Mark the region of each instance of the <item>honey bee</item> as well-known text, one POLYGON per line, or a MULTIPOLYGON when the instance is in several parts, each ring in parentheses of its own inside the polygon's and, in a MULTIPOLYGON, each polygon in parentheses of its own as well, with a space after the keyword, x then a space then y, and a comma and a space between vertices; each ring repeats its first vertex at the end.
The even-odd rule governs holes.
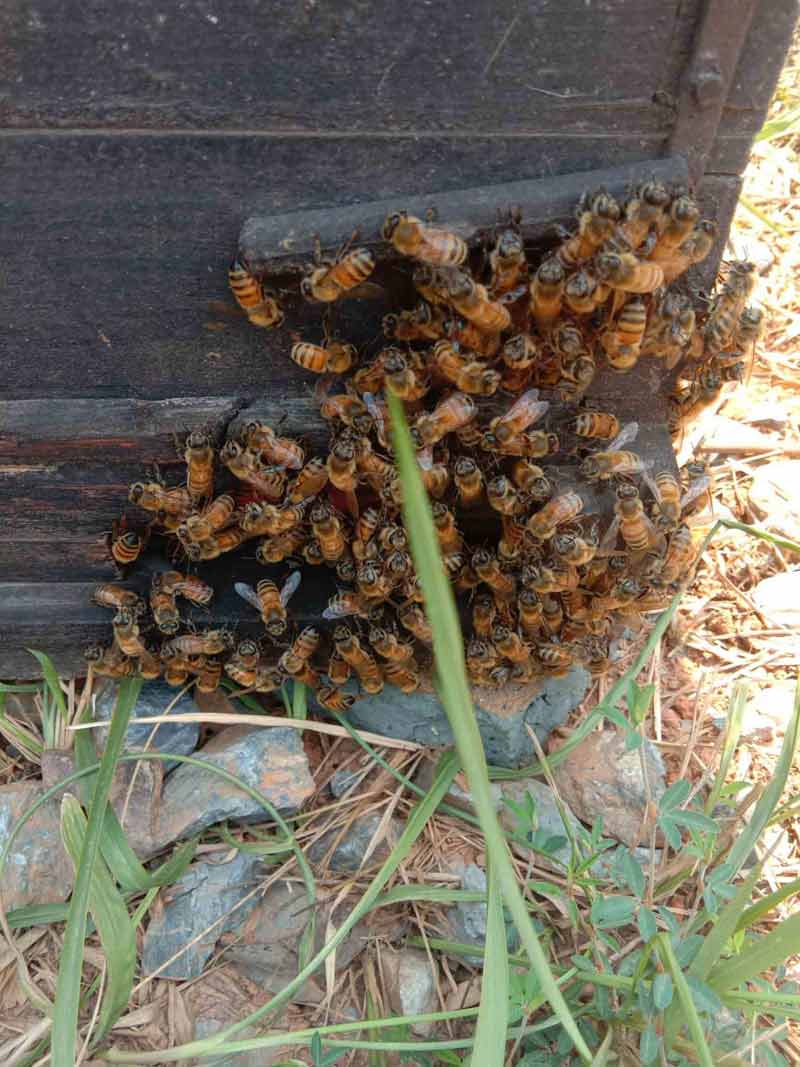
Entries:
POLYGON ((402 626, 406 629, 418 640, 424 644, 431 645, 433 638, 432 629, 421 607, 415 601, 410 601, 399 608, 398 613, 398 619, 402 626))
POLYGON ((703 261, 710 253, 718 235, 718 229, 717 224, 709 220, 703 220, 697 224, 687 239, 675 249, 665 250, 656 257, 663 270, 665 283, 669 283, 686 271, 692 265, 703 261))
POLYGON ((738 348, 745 350, 755 346, 761 335, 763 324, 763 310, 749 305, 743 309, 735 328, 733 340, 738 348))
POLYGON ((610 670, 611 662, 608 642, 598 637, 588 637, 584 645, 585 655, 584 662, 590 674, 593 678, 603 677, 610 670))
POLYGON ((92 595, 93 602, 103 607, 113 608, 117 610, 121 608, 127 608, 136 616, 141 616, 146 610, 145 604, 136 592, 115 584, 107 583, 96 587, 92 595))
POLYGON ((310 626, 303 629, 293 643, 290 649, 285 652, 281 658, 279 666, 289 675, 296 677, 301 673, 303 668, 313 656, 318 649, 321 639, 321 633, 314 627, 310 626))
POLYGON ((255 669, 258 664, 260 653, 259 647, 256 641, 246 638, 239 643, 236 650, 231 659, 241 664, 241 666, 247 669, 255 669))
POLYGON ((551 595, 543 595, 541 598, 541 619, 543 628, 551 635, 557 635, 561 630, 563 623, 563 608, 559 599, 551 595))
POLYGON ((386 681, 404 693, 411 693, 417 690, 421 683, 421 677, 418 671, 411 664, 404 662, 388 662, 383 669, 386 681))
POLYGON ((579 205, 579 232, 566 240, 557 250, 556 255, 563 266, 571 268, 591 257, 603 243, 611 237, 621 214, 619 205, 604 189, 583 195, 579 205))
POLYGON ((666 211, 670 198, 668 190, 661 182, 654 179, 642 184, 625 204, 623 220, 619 223, 619 228, 626 242, 634 252, 644 242, 651 230, 662 231, 666 223, 666 211))
POLYGON ((704 495, 708 496, 709 505, 713 503, 712 495, 714 486, 713 472, 709 465, 704 461, 693 460, 686 464, 682 472, 686 477, 685 491, 681 501, 681 515, 694 511, 697 506, 693 503, 704 495))
POLYGON ((368 546, 372 541, 380 527, 382 520, 381 512, 373 507, 367 507, 360 515, 356 523, 354 532, 355 538, 352 544, 353 554, 358 561, 367 558, 368 546))
POLYGON ((229 285, 238 304, 247 315, 250 322, 254 326, 267 328, 278 327, 283 323, 284 315, 274 293, 264 290, 261 284, 240 261, 234 261, 229 269, 229 285))
POLYGON ((194 431, 187 436, 184 456, 187 473, 186 488, 193 501, 211 497, 213 492, 214 451, 212 438, 206 432, 194 431))
POLYGON ((378 540, 380 545, 383 550, 388 551, 394 550, 399 551, 404 551, 408 545, 408 541, 406 533, 402 526, 395 524, 388 524, 381 529, 378 535, 378 540))
POLYGON ((600 279, 612 289, 635 293, 651 293, 663 285, 664 277, 662 268, 656 264, 648 261, 642 262, 632 253, 600 252, 595 259, 595 268, 600 279))
POLYGON ((333 264, 319 266, 310 272, 301 282, 300 289, 303 296, 308 300, 328 303, 338 300, 365 282, 375 268, 375 261, 370 251, 364 247, 351 250, 340 255, 333 264))
POLYGON ((352 364, 355 354, 353 345, 340 345, 335 349, 325 347, 308 342, 296 342, 290 350, 290 359, 299 366, 316 374, 333 373, 342 373, 348 370, 352 364))
POLYGON ((95 675, 114 678, 130 677, 137 672, 136 662, 132 659, 127 658, 116 643, 107 647, 96 645, 88 647, 84 652, 84 657, 91 666, 95 675))
POLYGON ((329 563, 334 563, 345 554, 347 547, 347 542, 345 537, 341 520, 334 513, 328 504, 323 501, 317 501, 310 514, 310 519, 313 532, 318 541, 324 560, 329 563))
POLYGON ((273 536, 288 532, 293 529, 302 521, 304 514, 304 509, 302 505, 292 505, 279 507, 273 504, 251 502, 245 509, 241 522, 242 529, 250 536, 265 534, 273 536))
POLYGON ((545 474, 542 468, 525 459, 519 459, 512 465, 511 477, 517 487, 532 501, 541 502, 549 500, 554 491, 553 484, 545 474))
POLYGON ((634 577, 625 577, 616 583, 609 594, 594 597, 590 605, 589 611, 590 617, 597 619, 607 616, 609 612, 629 606, 642 592, 639 582, 634 577))
POLYGON ((269 579, 259 580, 255 591, 247 583, 238 582, 234 584, 235 592, 259 611, 267 633, 273 637, 281 637, 287 630, 287 604, 300 584, 301 576, 300 571, 294 571, 289 575, 281 588, 269 579))
POLYGON ((573 521, 584 509, 584 502, 578 493, 572 491, 554 497, 530 518, 527 523, 528 532, 537 540, 542 541, 549 540, 556 532, 558 526, 573 521))
POLYGON ((427 382, 412 369, 406 356, 397 349, 392 349, 386 357, 383 364, 385 383, 394 393, 406 402, 412 402, 420 399, 428 392, 429 386, 427 382))
POLYGON ((488 501, 491 507, 505 516, 519 512, 523 506, 518 493, 510 479, 503 475, 499 475, 489 481, 486 488, 488 501))
MULTIPOLYGON (((242 427, 241 442, 244 447, 255 453, 261 453, 262 459, 276 467, 300 470, 304 463, 304 452, 300 445, 291 438, 278 436, 268 425, 257 420, 251 420, 242 427)), ((223 454, 228 449, 232 442, 227 442, 223 449, 223 454)), ((221 458, 226 462, 224 454, 221 458)))
POLYGON ((606 353, 609 365, 615 370, 624 371, 631 369, 638 360, 647 323, 647 309, 643 300, 639 297, 634 297, 626 302, 621 311, 614 327, 606 330, 600 334, 600 343, 606 353))
POLYGON ((474 418, 477 412, 476 404, 469 395, 459 392, 454 392, 447 398, 439 402, 432 411, 421 416, 417 419, 416 428, 423 443, 427 445, 434 445, 449 433, 464 426, 474 418))
POLYGON ((463 507, 472 507, 480 501, 483 489, 483 476, 477 464, 470 456, 459 456, 455 463, 453 470, 453 475, 459 502, 463 507))
POLYGON ((468 642, 465 652, 465 658, 467 669, 471 677, 480 683, 487 677, 489 672, 498 662, 499 657, 490 641, 477 638, 473 638, 468 642))
POLYGON ((562 401, 576 403, 580 402, 594 379, 596 372, 596 364, 592 356, 588 352, 569 363, 562 365, 562 379, 558 382, 559 391, 562 401))
POLYGON ((348 681, 352 673, 352 669, 349 664, 336 653, 334 651, 329 658, 326 673, 333 686, 342 686, 348 681))
POLYGON ((694 230, 699 220, 699 209, 697 204, 689 195, 682 195, 675 198, 672 202, 669 209, 666 224, 662 230, 654 247, 651 256, 654 261, 659 262, 661 258, 670 254, 672 250, 683 244, 694 230))
POLYGON ((206 561, 214 559, 225 553, 238 548, 247 538, 247 533, 238 527, 230 527, 197 544, 192 543, 184 546, 186 552, 190 559, 197 561, 206 561))
POLYGON ((410 310, 384 316, 382 323, 382 329, 387 339, 407 342, 421 340, 436 341, 445 335, 444 314, 441 308, 432 306, 423 300, 410 310))
POLYGON ((166 489, 158 483, 135 483, 130 486, 129 499, 132 503, 146 510, 164 514, 164 515, 181 519, 185 518, 192 510, 192 500, 187 490, 181 487, 166 489))
POLYGON ((585 538, 571 532, 556 533, 552 540, 552 548, 556 555, 565 562, 574 566, 581 566, 589 562, 598 551, 598 540, 596 536, 585 538))
POLYGON ((333 636, 334 646, 338 655, 346 661, 355 671, 359 678, 361 685, 368 694, 378 694, 383 688, 383 672, 374 657, 364 649, 358 637, 344 625, 336 626, 333 636))
POLYGON ((714 300, 704 330, 704 339, 707 352, 715 352, 723 349, 732 337, 745 305, 755 286, 755 265, 748 261, 734 261, 730 267, 724 284, 719 294, 714 300))
POLYGON ((331 599, 322 614, 323 619, 329 620, 342 618, 354 615, 367 619, 369 615, 370 605, 360 594, 354 591, 347 591, 338 594, 331 599))
POLYGON ((652 581, 654 585, 670 585, 688 576, 695 560, 695 553, 691 530, 686 523, 681 523, 670 536, 665 556, 657 580, 652 581))
POLYGON ((188 669, 179 663, 170 660, 166 664, 164 670, 164 679, 166 684, 172 687, 178 687, 182 686, 188 681, 189 675, 188 669))
POLYGON ((352 707, 355 702, 355 696, 335 686, 322 686, 315 692, 315 699, 323 708, 343 714, 347 713, 352 707))
POLYGON ((519 559, 525 543, 526 528, 524 523, 509 515, 501 515, 502 532, 498 542, 497 551, 498 559, 502 565, 511 563, 519 559))
POLYGON ((652 477, 645 471, 644 477, 653 495, 655 502, 655 515, 657 526, 663 530, 673 530, 678 524, 681 517, 682 505, 681 500, 682 492, 680 484, 677 479, 670 471, 659 471, 652 477))
POLYGON ((111 554, 116 563, 122 567, 132 565, 139 557, 145 545, 147 537, 136 531, 125 529, 125 519, 120 523, 113 522, 110 540, 110 548, 111 554))
POLYGON ((502 232, 498 237, 494 248, 489 257, 490 274, 489 291, 493 297, 501 296, 514 288, 528 271, 523 238, 514 230, 509 229, 502 232))
POLYGON ((607 299, 610 289, 608 285, 599 283, 597 278, 587 270, 583 269, 574 273, 567 279, 564 289, 564 300, 571 311, 577 315, 586 315, 590 314, 607 299))
POLYGON ((442 552, 448 554, 459 551, 462 546, 462 538, 451 510, 439 500, 432 505, 432 514, 434 523, 442 552))
POLYGON ((488 585, 495 597, 502 601, 512 600, 516 593, 517 582, 514 576, 502 570, 496 557, 488 549, 480 548, 473 553, 471 561, 471 567, 482 582, 488 585))
POLYGON ((501 378, 500 373, 487 367, 481 361, 471 359, 456 350, 450 340, 442 340, 437 343, 432 351, 437 371, 463 392, 480 395, 492 395, 498 388, 501 378))
POLYGON ((382 572, 381 568, 376 562, 369 562, 362 565, 357 571, 357 585, 359 593, 365 601, 385 601, 391 593, 393 584, 388 575, 382 572))
MULTIPOLYGON (((352 440, 346 437, 339 437, 332 446, 326 464, 327 475, 330 482, 338 489, 348 492, 354 492, 357 485, 357 467, 356 448, 352 440)), ((312 508, 312 524, 314 510, 312 508)), ((319 506, 315 505, 317 511, 319 506)))
POLYGON ((386 660, 399 663, 412 661, 414 657, 413 643, 400 641, 396 635, 381 627, 373 626, 369 632, 369 642, 373 649, 386 660))
POLYGON ((267 565, 279 563, 297 554, 304 545, 306 537, 301 529, 296 528, 289 531, 262 540, 256 549, 255 556, 257 561, 262 564, 267 565))
POLYGON ((574 431, 578 436, 606 439, 613 439, 619 434, 620 426, 618 418, 611 413, 595 412, 585 412, 578 416, 575 422, 574 431))
POLYGON ((699 417, 703 412, 717 404, 722 387, 722 380, 715 367, 712 365, 702 369, 699 377, 686 391, 673 394, 670 401, 669 426, 672 432, 679 432, 683 425, 690 420, 699 417))
MULTIPOLYGON (((188 516, 184 524, 185 528, 184 539, 200 541, 210 537, 233 521, 236 504, 233 497, 229 494, 222 494, 210 503, 202 513, 188 516)), ((183 526, 177 531, 181 537, 183 526)))
POLYGON ((575 662, 574 652, 562 645, 544 642, 540 642, 535 647, 537 657, 547 673, 556 676, 565 675, 575 662))
POLYGON ((212 656, 221 654, 229 650, 233 645, 233 634, 225 628, 207 629, 202 633, 181 635, 166 642, 162 648, 162 653, 168 656, 175 654, 191 657, 198 656, 212 656))
POLYGON ((527 662, 530 657, 530 650, 519 635, 508 626, 500 624, 495 626, 492 631, 492 641, 497 651, 505 658, 515 663, 527 662))
POLYGON ((460 314, 484 332, 500 332, 511 326, 511 316, 508 308, 501 303, 490 300, 486 288, 475 282, 469 275, 457 271, 450 280, 448 287, 449 301, 460 314))
POLYGON ((506 412, 492 420, 489 425, 489 431, 501 445, 505 445, 523 432, 540 418, 549 408, 549 402, 538 400, 538 390, 532 388, 518 397, 506 412))
POLYGON ((581 474, 589 480, 606 480, 616 476, 621 477, 641 473, 646 467, 645 462, 635 453, 622 450, 622 446, 635 439, 638 433, 638 423, 630 422, 625 425, 615 439, 610 442, 608 450, 593 453, 583 461, 580 468, 581 474))
POLYGON ((168 575, 157 574, 153 576, 150 595, 150 605, 156 625, 161 632, 167 634, 176 634, 180 626, 180 615, 176 603, 176 598, 168 575))
POLYGON ((391 242, 398 253, 434 266, 460 266, 466 259, 468 252, 466 242, 455 234, 443 229, 428 226, 419 219, 403 211, 390 214, 384 222, 381 233, 384 239, 391 242))
POLYGON ((442 323, 445 335, 448 339, 464 348, 474 352, 482 358, 491 358, 496 355, 500 347, 501 342, 499 334, 495 332, 485 332, 479 329, 476 325, 461 317, 453 315, 444 319, 442 323))
POLYGON ((227 441, 220 453, 221 460, 237 479, 250 484, 258 494, 270 500, 278 500, 283 497, 286 481, 286 475, 280 468, 266 466, 263 462, 260 454, 244 448, 234 441, 227 441))
POLYGON ((328 480, 328 473, 325 461, 317 457, 309 460, 299 472, 289 487, 287 494, 287 500, 292 504, 298 504, 319 494, 326 487, 328 480))
POLYGON ((146 680, 153 680, 159 678, 162 672, 162 666, 160 661, 151 649, 145 647, 138 657, 138 674, 146 680))
POLYGON ((481 447, 485 450, 499 455, 535 458, 543 457, 558 452, 560 447, 559 438, 554 434, 541 431, 532 431, 519 433, 501 443, 493 432, 488 431, 481 437, 481 447))
POLYGON ((137 658, 146 649, 141 639, 139 627, 136 614, 128 607, 120 607, 112 621, 115 642, 121 652, 126 656, 137 658))
POLYGON ((493 596, 484 593, 476 596, 472 606, 472 624, 475 633, 479 638, 490 639, 497 612, 497 606, 493 596))
POLYGON ((530 286, 531 306, 531 313, 539 330, 546 333, 559 318, 565 293, 565 271, 560 261, 556 258, 551 258, 544 261, 539 267, 530 286))
POLYGON ((658 544, 659 536, 655 527, 645 512, 638 490, 631 483, 621 483, 617 489, 617 500, 615 506, 615 518, 605 535, 601 547, 601 552, 612 549, 616 543, 617 532, 621 533, 625 545, 631 552, 644 552, 658 544))
POLYGON ((223 665, 220 660, 212 660, 206 662, 197 675, 196 687, 198 692, 205 693, 211 693, 216 691, 220 684, 222 675, 223 665))
POLYGON ((563 562, 553 561, 548 567, 540 563, 527 563, 522 567, 520 575, 523 585, 531 588, 539 594, 560 592, 577 588, 579 577, 576 568, 563 562))

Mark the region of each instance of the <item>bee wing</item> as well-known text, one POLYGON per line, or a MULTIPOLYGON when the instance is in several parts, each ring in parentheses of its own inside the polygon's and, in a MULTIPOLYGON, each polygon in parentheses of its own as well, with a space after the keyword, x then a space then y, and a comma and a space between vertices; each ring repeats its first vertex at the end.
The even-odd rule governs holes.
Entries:
POLYGON ((624 425, 617 436, 607 447, 607 451, 615 451, 620 450, 626 445, 635 440, 638 434, 639 426, 637 422, 633 421, 624 425))
POLYGON ((299 586, 301 581, 301 574, 298 569, 288 576, 280 592, 280 598, 282 606, 286 607, 289 601, 299 586))
POLYGON ((322 618, 328 620, 334 620, 358 613, 354 604, 349 604, 343 599, 337 596, 331 599, 328 605, 322 613, 322 618))
POLYGON ((427 446, 417 451, 417 460, 419 467, 423 470, 430 470, 433 465, 433 450, 432 446, 427 446))
POLYGON ((597 556, 605 556, 613 554, 616 545, 620 524, 619 516, 615 516, 605 533, 600 541, 597 551, 597 556))
POLYGON ((645 466, 641 472, 642 477, 656 502, 660 501, 660 493, 655 481, 645 466))
POLYGON ((259 599, 254 589, 246 583, 240 582, 235 582, 234 587, 236 593, 260 612, 261 606, 259 599))
POLYGON ((385 422, 382 409, 375 396, 370 392, 365 392, 362 398, 366 406, 369 413, 375 422, 378 432, 379 439, 383 441, 385 438, 385 422))
POLYGON ((710 477, 704 474, 691 484, 682 498, 680 503, 681 511, 688 507, 697 498, 708 491, 710 486, 710 477))

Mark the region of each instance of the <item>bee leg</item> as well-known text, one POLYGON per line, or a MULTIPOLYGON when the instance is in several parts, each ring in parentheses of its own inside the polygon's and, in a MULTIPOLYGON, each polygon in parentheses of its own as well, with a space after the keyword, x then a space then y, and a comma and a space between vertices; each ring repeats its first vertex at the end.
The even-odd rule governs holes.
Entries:
POLYGON ((424 214, 424 221, 430 224, 435 223, 438 219, 438 210, 435 206, 431 205, 426 210, 424 214))

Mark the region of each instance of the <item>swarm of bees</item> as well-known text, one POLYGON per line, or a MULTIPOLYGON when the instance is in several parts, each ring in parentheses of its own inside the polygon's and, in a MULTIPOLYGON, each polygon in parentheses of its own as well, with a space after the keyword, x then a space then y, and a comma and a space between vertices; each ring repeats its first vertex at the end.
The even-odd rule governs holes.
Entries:
MULTIPOLYGON (((387 683, 413 693, 430 665, 432 636, 401 516, 402 488, 395 471, 386 394, 403 400, 448 576, 463 612, 467 668, 474 683, 494 687, 565 673, 580 662, 596 677, 609 670, 615 637, 641 628, 646 614, 663 609, 678 585, 692 573, 696 552, 687 514, 710 489, 705 467, 691 463, 681 481, 669 470, 653 470, 634 450, 638 427, 592 405, 585 397, 600 365, 628 373, 640 359, 658 359, 680 376, 670 403, 674 431, 714 400, 724 383, 743 379, 758 336, 761 313, 747 304, 755 280, 751 263, 734 262, 704 316, 675 281, 710 252, 717 231, 688 194, 650 179, 620 205, 605 189, 584 195, 577 210, 577 229, 534 269, 517 226, 502 227, 490 247, 471 248, 462 236, 400 211, 386 218, 381 236, 409 265, 419 302, 383 317, 384 344, 369 356, 326 332, 322 345, 297 338, 286 348, 290 360, 317 377, 315 396, 332 435, 327 455, 309 456, 303 443, 254 418, 219 446, 207 432, 189 433, 183 451, 187 475, 179 487, 144 481, 130 486, 130 501, 152 517, 147 531, 116 531, 110 551, 123 569, 134 565, 152 528, 169 541, 174 569, 155 574, 148 602, 120 584, 100 586, 95 600, 114 611, 112 645, 86 651, 96 672, 117 677, 137 672, 181 686, 194 675, 199 691, 212 691, 224 674, 245 689, 267 694, 291 677, 312 688, 321 706, 345 712, 355 700, 347 681, 374 695, 387 683), (224 626, 197 631, 180 613, 181 600, 206 608, 214 590, 191 569, 241 547, 264 566, 282 568, 282 575, 233 586, 252 609, 262 636, 238 641, 224 626), (287 608, 306 568, 319 566, 333 570, 339 588, 322 614, 330 626, 295 628, 287 608), (567 434, 579 461, 570 483, 552 467, 567 434), (614 493, 610 524, 593 506, 598 489, 614 493)), ((326 308, 357 294, 377 265, 370 250, 356 247, 310 267, 298 286, 300 298, 326 308)), ((229 274, 232 293, 254 327, 275 328, 286 318, 276 295, 237 260, 229 274)))

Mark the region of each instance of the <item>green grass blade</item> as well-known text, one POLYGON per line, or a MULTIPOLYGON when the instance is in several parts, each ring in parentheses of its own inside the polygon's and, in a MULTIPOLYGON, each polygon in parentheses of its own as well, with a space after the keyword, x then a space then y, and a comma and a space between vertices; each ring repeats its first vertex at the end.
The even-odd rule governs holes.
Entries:
MULTIPOLYGON (((133 986, 136 963, 136 945, 135 928, 129 917, 125 904, 102 858, 98 855, 92 868, 88 896, 88 907, 98 931, 107 966, 106 982, 97 1027, 93 1036, 95 1042, 101 1040, 127 1007, 133 986)), ((86 818, 75 796, 68 794, 62 799, 61 826, 63 842, 77 872, 81 860, 87 825, 86 818)))
POLYGON ((750 818, 733 845, 727 858, 727 862, 732 865, 734 873, 738 872, 755 845, 779 802, 787 780, 797 748, 800 728, 800 684, 798 684, 792 716, 787 726, 781 750, 772 776, 767 787, 757 803, 750 818))
POLYGON ((67 707, 57 671, 50 657, 40 651, 29 649, 27 651, 36 658, 42 669, 43 676, 46 686, 55 701, 62 716, 66 720, 68 716, 67 707))
POLYGON ((465 890, 456 890, 412 884, 395 887, 379 897, 374 904, 375 908, 413 901, 431 903, 480 902, 487 902, 487 894, 482 892, 476 892, 465 890))
POLYGON ((743 912, 736 927, 737 931, 744 929, 758 922, 776 908, 779 904, 793 896, 800 894, 800 877, 783 886, 778 890, 761 898, 743 912))
POLYGON ((498 881, 490 863, 488 871, 488 891, 487 928, 484 955, 484 963, 480 1005, 474 1038, 473 1063, 487 1067, 503 1067, 506 1038, 509 991, 508 956, 502 902, 498 881))
POLYGON ((613 1029, 609 1028, 589 1067, 606 1067, 609 1061, 609 1057, 611 1053, 611 1043, 613 1036, 613 1029))
POLYGON ((781 116, 766 121, 754 139, 754 143, 773 140, 780 137, 794 134, 800 132, 800 106, 781 116))
POLYGON ((551 971, 523 899, 490 795, 488 772, 466 672, 461 628, 451 587, 443 566, 428 499, 422 482, 402 404, 392 393, 388 397, 397 464, 403 490, 403 513, 416 570, 421 583, 427 615, 432 628, 435 660, 439 667, 439 693, 452 729, 487 845, 487 851, 502 893, 542 989, 583 1060, 589 1064, 592 1057, 551 971))
POLYGON ((115 767, 121 753, 130 716, 142 685, 142 679, 123 679, 120 685, 105 750, 97 773, 87 827, 76 869, 76 877, 69 908, 57 978, 52 1037, 52 1067, 74 1067, 74 1054, 78 1017, 86 919, 93 873, 98 856, 105 812, 115 767))
POLYGON ((739 741, 745 707, 750 693, 750 686, 746 683, 736 683, 730 697, 724 742, 718 770, 716 775, 705 806, 705 814, 711 815, 717 804, 739 741))
POLYGON ((701 1067, 715 1067, 705 1037, 702 1024, 692 998, 688 984, 674 953, 668 935, 661 934, 656 937, 657 949, 665 966, 671 974, 678 1000, 694 1046, 694 1050, 701 1067))
POLYGON ((308 716, 307 695, 307 690, 305 684, 294 680, 292 688, 292 703, 291 714, 292 718, 300 720, 306 720, 308 716))
POLYGON ((702 981, 706 981, 712 970, 719 963, 726 945, 737 929, 739 921, 755 885, 760 877, 763 864, 758 863, 738 888, 736 893, 722 909, 714 926, 705 937, 702 945, 688 969, 688 973, 702 981))
POLYGON ((711 973, 708 984, 718 993, 726 991, 754 978, 800 952, 800 912, 782 922, 768 933, 743 949, 739 955, 718 964, 711 973))

